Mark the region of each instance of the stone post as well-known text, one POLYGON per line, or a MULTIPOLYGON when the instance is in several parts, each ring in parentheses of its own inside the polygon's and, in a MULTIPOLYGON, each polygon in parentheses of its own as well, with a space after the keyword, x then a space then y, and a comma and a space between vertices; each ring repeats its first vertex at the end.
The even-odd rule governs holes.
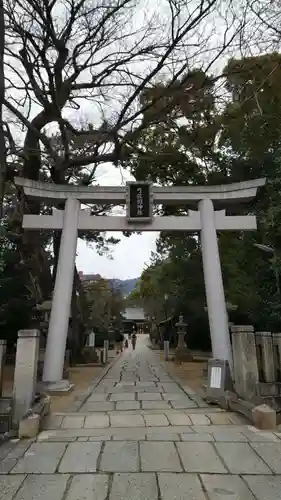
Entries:
POLYGON ((183 320, 183 316, 179 316, 179 322, 175 325, 177 329, 178 335, 178 343, 177 347, 175 351, 175 358, 179 361, 188 361, 192 360, 192 357, 189 350, 186 346, 184 338, 185 338, 187 325, 183 320))
POLYGON ((89 334, 88 341, 88 345, 89 347, 93 347, 94 349, 95 345, 95 334, 96 333, 92 332, 89 334))
POLYGON ((258 369, 256 348, 254 330, 253 326, 231 326, 232 336, 232 343, 233 353, 234 371, 235 389, 239 396, 250 401, 254 399, 257 394, 257 384, 259 381, 259 376, 258 369))
POLYGON ((37 330, 19 330, 18 335, 16 357, 13 394, 13 421, 16 425, 28 410, 32 403, 35 394, 37 378, 37 367, 39 350, 40 332, 37 330))
POLYGON ((114 324, 109 324, 108 331, 108 347, 114 345, 115 343, 115 329, 113 325, 114 324))
POLYGON ((271 332, 256 332, 256 336, 259 336, 261 348, 262 365, 262 369, 264 377, 265 382, 276 382, 275 375, 274 356, 273 341, 271 332))
POLYGON ((109 340, 104 340, 103 357, 103 361, 105 365, 108 361, 108 354, 109 344, 109 340))
POLYGON ((168 361, 169 357, 169 341, 164 341, 164 357, 165 361, 168 361))
POLYGON ((281 381, 281 333, 274 333, 273 335, 274 355, 274 361, 275 371, 276 381, 279 382, 281 381))
POLYGON ((6 352, 6 340, 0 339, 0 397, 2 396, 3 382, 3 376, 5 364, 6 352))
POLYGON ((54 289, 45 357, 43 376, 43 380, 49 390, 64 391, 70 388, 69 381, 63 381, 63 373, 65 353, 68 330, 72 293, 77 241, 78 231, 78 224, 80 205, 80 201, 76 199, 68 198, 65 205, 63 226, 55 284, 54 289))
POLYGON ((213 203, 210 199, 204 199, 199 202, 199 206, 201 225, 201 235, 200 235, 206 295, 208 313, 212 348, 212 356, 216 359, 227 360, 231 371, 233 366, 232 359, 232 355, 226 307, 223 282, 217 238, 215 220, 215 213, 213 203))

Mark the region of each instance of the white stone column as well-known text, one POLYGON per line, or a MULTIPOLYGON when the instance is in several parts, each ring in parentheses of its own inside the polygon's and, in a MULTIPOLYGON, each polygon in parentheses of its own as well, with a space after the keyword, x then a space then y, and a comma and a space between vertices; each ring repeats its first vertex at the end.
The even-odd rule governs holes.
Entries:
POLYGON ((19 421, 29 409, 35 394, 37 378, 37 369, 39 350, 40 332, 37 330, 19 330, 18 335, 15 368, 14 378, 13 399, 13 422, 17 425, 19 421))
POLYGON ((233 370, 232 355, 225 299, 222 276, 215 222, 215 215, 213 203, 210 199, 204 199, 199 202, 199 207, 201 223, 201 244, 204 276, 209 323, 212 347, 212 354, 215 359, 227 360, 232 374, 233 370))
POLYGON ((47 383, 49 390, 66 390, 70 387, 68 381, 63 381, 63 372, 65 352, 68 330, 70 312, 76 252, 78 232, 78 225, 80 206, 80 200, 68 198, 65 205, 63 226, 55 284, 54 289, 47 342, 44 365, 43 378, 43 382, 47 383))
POLYGON ((2 396, 3 380, 3 375, 5 363, 6 351, 6 340, 0 339, 0 397, 2 396))

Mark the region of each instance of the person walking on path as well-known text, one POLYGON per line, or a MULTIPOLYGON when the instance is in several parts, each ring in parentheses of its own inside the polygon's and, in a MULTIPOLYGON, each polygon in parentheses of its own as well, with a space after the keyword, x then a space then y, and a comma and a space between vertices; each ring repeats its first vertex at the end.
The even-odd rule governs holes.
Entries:
POLYGON ((121 332, 120 330, 116 330, 115 339, 116 349, 116 353, 119 354, 119 351, 123 352, 123 346, 124 336, 121 332))
POLYGON ((133 332, 132 337, 132 346, 133 350, 135 350, 136 344, 137 336, 135 332, 133 332))

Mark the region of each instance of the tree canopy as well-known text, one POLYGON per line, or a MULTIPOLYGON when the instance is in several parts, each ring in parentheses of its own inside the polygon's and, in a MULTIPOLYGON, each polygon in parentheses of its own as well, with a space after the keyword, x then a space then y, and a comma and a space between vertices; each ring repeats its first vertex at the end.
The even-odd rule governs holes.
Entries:
MULTIPOLYGON (((280 302, 275 281, 276 270, 281 271, 280 192, 280 24, 281 18, 279 2, 238 0, 162 0, 158 2, 126 0, 8 0, 0 3, 0 202, 2 254, 0 286, 2 297, 1 321, 5 323, 13 294, 25 309, 27 321, 34 304, 52 297, 61 234, 22 231, 22 213, 49 214, 52 208, 45 203, 26 199, 22 191, 13 185, 14 174, 53 183, 92 186, 98 184, 98 173, 105 165, 112 169, 127 169, 138 179, 148 179, 160 185, 216 184, 267 176, 268 184, 253 204, 243 208, 243 213, 257 213, 259 226, 257 234, 228 233, 218 235, 221 253, 227 300, 237 304, 237 318, 280 329, 280 302), (262 243, 273 248, 276 257, 274 261, 253 244, 262 243), (10 279, 17 272, 21 278, 15 285, 10 279)), ((156 256, 142 275, 136 295, 143 300, 149 313, 161 317, 174 311, 187 313, 198 335, 206 326, 204 287, 199 239, 197 234, 163 234, 158 239, 156 256)), ((73 327, 79 336, 85 334, 93 314, 98 322, 98 312, 89 302, 89 291, 85 290, 75 268, 72 302, 73 327)), ((119 241, 101 233, 81 232, 79 236, 94 246, 97 252, 107 252, 119 241)), ((160 214, 187 214, 187 206, 157 208, 160 214)), ((93 216, 108 213, 113 207, 89 206, 93 216)))
MULTIPOLYGON (((137 178, 147 177, 160 184, 209 184, 241 181, 267 176, 267 184, 254 202, 243 207, 233 207, 231 214, 257 214, 259 230, 255 233, 227 232, 218 234, 226 298, 229 303, 237 306, 236 312, 230 312, 230 319, 253 324, 258 328, 269 328, 279 332, 281 327, 280 298, 275 276, 281 273, 280 206, 280 122, 281 114, 280 103, 280 54, 274 53, 261 56, 238 59, 230 59, 223 71, 225 88, 229 96, 223 107, 218 98, 215 80, 201 74, 205 86, 201 84, 199 94, 195 93, 193 85, 188 86, 188 91, 180 94, 162 122, 143 133, 139 144, 145 155, 135 155, 131 165, 137 178), (255 247, 256 243, 266 245, 273 250, 272 256, 255 247), (192 107, 187 104, 191 99, 192 107)), ((136 294, 141 297, 148 314, 162 316, 167 294, 175 314, 185 312, 190 321, 191 334, 199 343, 207 345, 202 329, 208 330, 202 322, 205 317, 205 295, 199 235, 168 233, 161 233, 157 243, 157 256, 143 273, 136 294)), ((187 213, 186 207, 162 207, 161 212, 167 214, 187 213)))

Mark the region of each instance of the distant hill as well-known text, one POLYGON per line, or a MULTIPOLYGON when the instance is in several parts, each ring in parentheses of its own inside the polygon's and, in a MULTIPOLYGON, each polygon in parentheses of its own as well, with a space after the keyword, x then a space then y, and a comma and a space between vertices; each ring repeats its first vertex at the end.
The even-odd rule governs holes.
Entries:
POLYGON ((139 278, 133 278, 131 279, 124 280, 116 279, 110 279, 109 281, 115 289, 117 289, 125 296, 129 295, 135 288, 139 278))
MULTIPOLYGON (((114 289, 118 290, 122 293, 123 297, 128 295, 134 290, 139 279, 140 278, 133 278, 131 279, 124 280, 118 279, 108 279, 109 283, 111 284, 114 289)), ((80 273, 80 275, 81 279, 85 282, 90 281, 96 281, 102 279, 102 277, 98 274, 86 274, 80 273)))

